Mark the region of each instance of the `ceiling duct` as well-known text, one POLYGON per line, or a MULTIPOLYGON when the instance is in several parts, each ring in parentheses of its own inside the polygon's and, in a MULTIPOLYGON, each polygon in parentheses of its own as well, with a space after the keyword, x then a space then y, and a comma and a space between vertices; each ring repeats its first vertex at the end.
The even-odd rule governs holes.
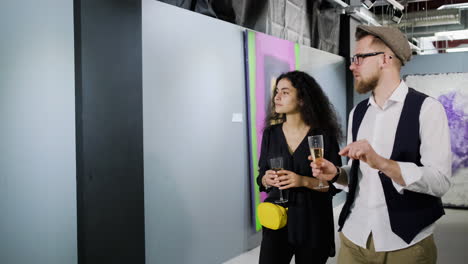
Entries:
POLYGON ((383 17, 383 24, 386 25, 402 28, 403 27, 420 27, 435 26, 457 24, 461 24, 461 17, 460 10, 456 9, 444 9, 442 10, 432 10, 415 12, 407 13, 404 17, 399 24, 395 24, 384 15, 383 17))

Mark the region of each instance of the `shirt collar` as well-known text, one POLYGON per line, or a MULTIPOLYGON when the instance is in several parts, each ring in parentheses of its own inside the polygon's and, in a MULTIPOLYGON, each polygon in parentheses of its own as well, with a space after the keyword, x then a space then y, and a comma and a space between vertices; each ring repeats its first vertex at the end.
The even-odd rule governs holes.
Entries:
MULTIPOLYGON (((387 108, 385 107, 388 106, 390 102, 398 102, 403 103, 405 99, 408 92, 408 87, 404 81, 402 80, 399 85, 393 92, 391 96, 389 97, 385 103, 383 108, 387 108)), ((369 104, 373 106, 378 107, 374 99, 374 95, 373 94, 369 97, 368 106, 369 104)))

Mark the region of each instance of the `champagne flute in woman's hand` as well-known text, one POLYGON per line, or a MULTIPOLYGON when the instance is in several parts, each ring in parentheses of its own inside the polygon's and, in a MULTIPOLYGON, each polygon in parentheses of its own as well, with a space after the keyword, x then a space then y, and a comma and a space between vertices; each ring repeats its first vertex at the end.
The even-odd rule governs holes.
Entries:
MULTIPOLYGON (((270 161, 270 168, 276 172, 283 170, 283 158, 281 157, 277 157, 275 158, 271 158, 270 161)), ((280 199, 275 201, 275 203, 282 204, 287 202, 288 200, 283 198, 283 194, 281 189, 279 189, 280 199)))

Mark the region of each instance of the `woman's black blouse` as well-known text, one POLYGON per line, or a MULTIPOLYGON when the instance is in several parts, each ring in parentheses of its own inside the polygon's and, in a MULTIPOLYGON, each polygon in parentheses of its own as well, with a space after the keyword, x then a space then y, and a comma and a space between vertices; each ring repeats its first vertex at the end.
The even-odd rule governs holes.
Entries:
MULTIPOLYGON (((289 242, 294 245, 306 245, 316 248, 330 249, 330 256, 335 256, 334 233, 334 224, 332 202, 332 197, 339 191, 331 184, 328 192, 322 192, 316 191, 303 187, 283 190, 283 194, 288 198, 288 221, 287 226, 288 230, 289 242)), ((260 159, 259 162, 259 174, 257 181, 261 191, 268 191, 267 202, 273 202, 279 198, 279 192, 277 188, 273 187, 266 190, 262 184, 261 180, 266 171, 270 169, 269 162, 269 158, 279 157, 283 157, 284 169, 294 172, 299 175, 303 176, 312 177, 312 172, 308 158, 310 154, 307 137, 313 135, 322 134, 324 138, 324 158, 330 161, 337 166, 341 166, 341 158, 338 154, 339 150, 339 146, 336 138, 325 131, 320 129, 312 129, 302 141, 297 148, 294 153, 290 153, 282 128, 282 124, 266 127, 263 134, 260 159)))

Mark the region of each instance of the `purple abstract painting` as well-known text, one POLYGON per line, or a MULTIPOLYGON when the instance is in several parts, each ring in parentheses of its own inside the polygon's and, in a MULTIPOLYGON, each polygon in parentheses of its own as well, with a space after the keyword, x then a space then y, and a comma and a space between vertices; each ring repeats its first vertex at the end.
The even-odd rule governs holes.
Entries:
POLYGON ((406 76, 406 83, 411 87, 437 99, 441 102, 445 109, 448 120, 450 132, 452 156, 452 185, 450 189, 442 198, 444 205, 447 207, 468 208, 468 73, 450 73, 446 74, 410 75, 406 76))
POLYGON ((461 101, 468 102, 468 98, 460 93, 453 92, 440 96, 438 99, 443 105, 446 111, 448 119, 450 131, 451 138, 452 160, 452 171, 455 175, 459 170, 464 168, 468 168, 468 123, 467 117, 468 113, 464 111, 463 107, 454 103, 457 101, 461 101))

